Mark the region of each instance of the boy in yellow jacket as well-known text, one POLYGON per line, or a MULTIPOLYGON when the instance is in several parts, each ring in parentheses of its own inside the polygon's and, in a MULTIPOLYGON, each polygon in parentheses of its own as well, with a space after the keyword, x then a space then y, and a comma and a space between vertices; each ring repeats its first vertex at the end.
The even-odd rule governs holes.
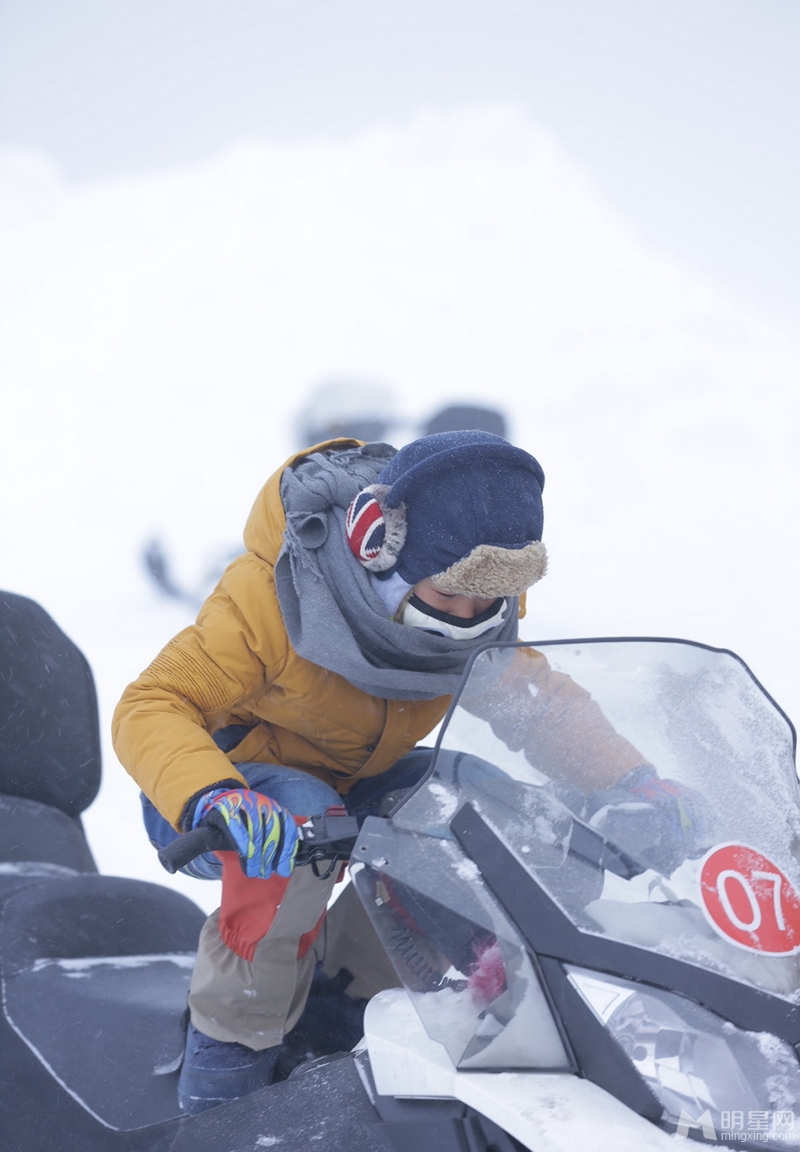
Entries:
MULTIPOLYGON (((298 818, 319 814, 342 801, 356 815, 374 814, 383 795, 416 782, 428 767, 430 753, 414 746, 443 718, 470 654, 484 642, 516 640, 521 595, 545 574, 541 468, 534 457, 492 434, 466 430, 424 437, 400 449, 339 439, 292 457, 263 487, 245 527, 246 553, 232 563, 190 627, 176 636, 125 692, 114 715, 114 743, 119 758, 143 789, 146 820, 154 842, 209 822, 223 829, 241 862, 241 884, 267 885, 244 919, 232 893, 233 909, 212 915, 202 931, 189 1000, 191 1016, 179 1089, 181 1107, 194 1113, 269 1084, 283 1037, 296 1025, 305 1005, 314 969, 313 939, 321 924, 334 879, 320 880, 309 867, 293 870, 298 818)), ((569 770, 581 790, 612 789, 621 778, 653 792, 647 803, 675 818, 677 800, 629 744, 612 730, 589 696, 536 659, 536 701, 546 739, 548 707, 561 726, 566 712, 575 712, 589 753, 569 770)), ((213 855, 194 863, 195 875, 219 875, 220 863, 213 855)))
MULTIPOLYGON (((386 445, 334 440, 291 458, 262 488, 245 528, 246 553, 232 563, 195 622, 173 639, 123 695, 114 717, 114 748, 153 808, 179 832, 209 821, 224 825, 249 877, 267 878, 276 872, 291 879, 268 932, 254 947, 221 938, 218 913, 204 926, 190 996, 191 1020, 180 1090, 182 1106, 195 1112, 268 1083, 279 1045, 303 1011, 313 971, 314 956, 305 944, 324 914, 332 882, 318 880, 307 867, 291 872, 297 837, 294 815, 319 814, 343 798, 353 811, 374 810, 382 794, 418 778, 427 767, 427 753, 411 750, 443 717, 470 653, 484 641, 516 639, 520 595, 544 574, 542 471, 535 458, 495 435, 464 431, 427 436, 397 451, 386 445)), ((214 857, 197 863, 201 875, 219 873, 214 857)))

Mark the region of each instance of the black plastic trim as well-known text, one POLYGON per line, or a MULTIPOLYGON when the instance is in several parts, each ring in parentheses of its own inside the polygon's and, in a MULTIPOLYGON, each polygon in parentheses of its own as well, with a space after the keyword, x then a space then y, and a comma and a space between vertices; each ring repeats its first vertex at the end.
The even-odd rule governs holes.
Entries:
POLYGON ((800 1008, 779 997, 693 964, 602 936, 581 931, 535 881, 471 805, 466 802, 451 820, 450 827, 462 848, 479 868, 485 882, 519 928, 532 950, 538 955, 641 982, 686 996, 746 1031, 769 1032, 793 1045, 800 1043, 800 1008))
POLYGON ((638 1114, 656 1124, 663 1120, 664 1111, 661 1103, 643 1080, 632 1062, 597 1018, 570 982, 560 962, 549 957, 541 957, 541 967, 546 984, 552 996, 577 1058, 581 1074, 619 1100, 638 1114))

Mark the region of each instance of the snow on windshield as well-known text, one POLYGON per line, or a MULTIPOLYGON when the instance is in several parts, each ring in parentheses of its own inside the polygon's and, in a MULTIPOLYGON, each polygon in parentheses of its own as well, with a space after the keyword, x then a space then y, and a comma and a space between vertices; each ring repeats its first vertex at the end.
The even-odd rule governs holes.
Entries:
POLYGON ((580 927, 711 967, 791 999, 797 986, 800 939, 800 814, 791 725, 733 655, 678 641, 602 641, 487 650, 479 656, 445 731, 434 777, 397 815, 402 827, 444 836, 452 813, 468 798, 528 870, 580 927), (663 864, 653 867, 635 836, 651 816, 642 794, 625 791, 642 765, 681 797, 680 813, 701 814, 704 838, 662 856, 663 864), (576 859, 574 815, 599 828, 595 813, 605 797, 611 810, 621 805, 631 822, 610 823, 616 848, 638 865, 630 878, 576 859), (754 860, 750 873, 741 860, 754 860))

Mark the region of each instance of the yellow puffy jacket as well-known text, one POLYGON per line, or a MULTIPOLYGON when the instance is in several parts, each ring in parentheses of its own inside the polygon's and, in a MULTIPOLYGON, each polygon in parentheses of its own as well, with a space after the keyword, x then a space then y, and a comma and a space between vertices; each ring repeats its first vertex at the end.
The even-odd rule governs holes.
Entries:
POLYGON ((299 656, 290 645, 280 610, 274 580, 274 565, 281 548, 285 517, 280 495, 280 475, 304 456, 328 446, 357 447, 358 441, 340 440, 316 446, 291 457, 264 485, 247 520, 244 537, 247 552, 229 566, 216 589, 204 604, 195 623, 170 641, 145 671, 124 692, 113 717, 113 743, 119 759, 156 807, 176 827, 190 797, 225 779, 242 778, 232 763, 254 761, 301 768, 346 792, 357 779, 382 773, 432 730, 447 711, 449 695, 426 701, 389 701, 366 694, 341 677, 299 656), (211 738, 214 732, 231 723, 252 726, 244 740, 229 754, 222 753, 211 738))

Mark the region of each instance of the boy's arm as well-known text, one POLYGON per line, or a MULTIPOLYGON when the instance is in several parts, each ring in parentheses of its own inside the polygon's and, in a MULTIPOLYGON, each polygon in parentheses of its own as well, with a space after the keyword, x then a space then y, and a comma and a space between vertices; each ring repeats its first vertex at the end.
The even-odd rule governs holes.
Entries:
POLYGON ((646 867, 668 875, 686 859, 700 857, 715 841, 718 833, 714 814, 702 792, 678 781, 661 777, 643 754, 617 731, 590 694, 565 674, 554 672, 543 655, 532 648, 516 649, 507 669, 484 692, 464 702, 467 709, 489 722, 495 734, 514 751, 522 750, 530 763, 556 784, 556 793, 572 811, 646 867))
POLYGON ((209 725, 211 717, 240 707, 264 691, 287 657, 287 646, 270 567, 249 553, 233 563, 202 608, 196 623, 171 640, 144 672, 124 691, 112 721, 114 748, 121 762, 162 814, 178 829, 187 803, 200 792, 224 781, 246 782, 213 741, 209 725))
POLYGON ((512 661, 497 681, 482 693, 461 701, 468 711, 488 721, 494 733, 513 751, 523 751, 531 764, 550 778, 567 782, 587 793, 611 787, 631 771, 647 762, 640 752, 615 730, 592 696, 567 675, 553 671, 544 655, 534 649, 522 648, 515 651, 512 661))

